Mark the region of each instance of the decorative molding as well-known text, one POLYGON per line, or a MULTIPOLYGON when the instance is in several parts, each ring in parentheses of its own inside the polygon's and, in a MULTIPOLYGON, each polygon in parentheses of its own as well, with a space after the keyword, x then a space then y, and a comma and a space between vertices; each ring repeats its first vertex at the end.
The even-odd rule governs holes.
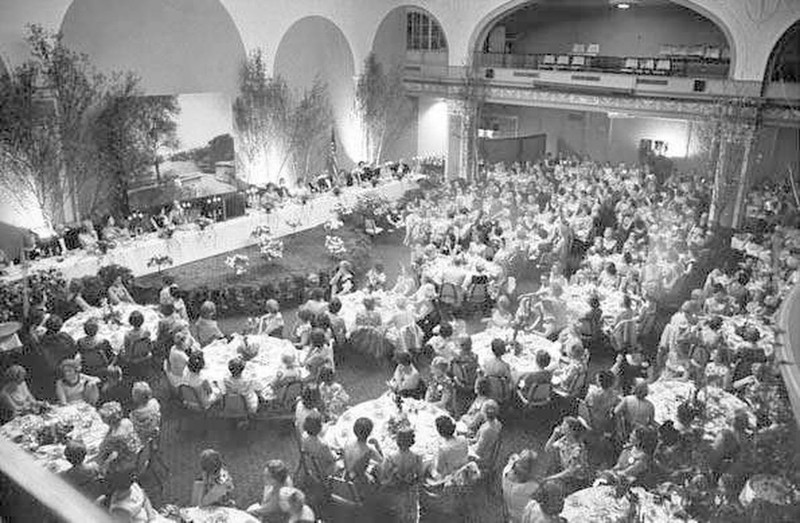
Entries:
MULTIPOLYGON (((718 99, 686 100, 628 95, 607 95, 547 90, 546 89, 496 86, 487 86, 486 91, 486 102, 493 103, 534 106, 572 110, 624 112, 661 116, 677 117, 689 120, 704 120, 718 115, 719 108, 718 99)), ((759 98, 748 98, 749 108, 742 109, 741 117, 755 119, 759 108, 762 108, 764 118, 770 122, 800 125, 800 107, 789 107, 766 105, 759 98)), ((458 100, 462 92, 461 84, 435 80, 407 79, 406 86, 411 94, 445 97, 452 100, 458 100)))

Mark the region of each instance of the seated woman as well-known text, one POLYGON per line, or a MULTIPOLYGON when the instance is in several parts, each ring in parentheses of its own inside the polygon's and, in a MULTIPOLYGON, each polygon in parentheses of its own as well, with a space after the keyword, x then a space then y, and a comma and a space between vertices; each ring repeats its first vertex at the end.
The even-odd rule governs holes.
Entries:
POLYGON ((57 397, 59 404, 64 405, 81 402, 85 402, 95 406, 99 399, 99 389, 100 379, 95 377, 85 375, 80 372, 80 363, 72 359, 62 360, 61 367, 62 378, 56 381, 55 388, 57 397))
POLYGON ((373 297, 367 296, 363 301, 364 310, 360 311, 356 316, 354 333, 353 331, 350 341, 353 350, 359 353, 370 355, 381 361, 392 353, 392 347, 388 342, 384 335, 381 314, 375 310, 376 302, 373 297))
POLYGON ((614 417, 613 413, 614 409, 620 400, 620 396, 615 387, 615 378, 613 373, 608 370, 600 370, 596 376, 596 384, 590 385, 584 401, 587 409, 586 416, 589 418, 585 420, 593 431, 598 435, 612 434, 614 430, 614 417))
POLYGON ((510 310, 510 301, 504 294, 497 299, 495 309, 493 310, 491 318, 481 320, 487 323, 487 328, 491 328, 504 329, 510 327, 514 317, 510 310))
POLYGON ((303 370, 298 365, 295 354, 291 353, 286 353, 281 356, 281 366, 277 372, 274 380, 271 386, 274 389, 288 382, 298 380, 303 377, 303 370))
POLYGON ((738 474, 744 475, 745 460, 752 445, 752 438, 750 432, 750 423, 749 414, 743 410, 737 410, 729 420, 729 427, 720 431, 713 443, 711 452, 707 459, 709 467, 716 478, 725 473, 738 474))
POLYGON ((626 441, 633 430, 637 427, 651 427, 654 422, 655 407, 651 401, 646 398, 649 393, 649 388, 647 382, 641 381, 634 386, 632 395, 625 396, 617 405, 614 409, 614 415, 617 421, 617 437, 622 441, 626 441))
POLYGON ((588 461, 588 453, 584 439, 587 431, 586 427, 579 418, 566 416, 560 425, 556 427, 545 445, 544 450, 551 464, 549 468, 558 471, 546 477, 544 481, 558 480, 564 483, 568 492, 573 492, 587 486, 590 479, 590 473, 588 461))
POLYGON ((416 289, 416 285, 413 278, 407 274, 405 265, 401 265, 400 272, 397 278, 395 285, 391 290, 392 293, 408 296, 414 293, 416 289))
POLYGON ((344 388, 340 383, 336 382, 333 369, 329 367, 323 367, 320 371, 318 378, 319 382, 319 390, 324 412, 328 420, 335 421, 342 414, 346 411, 350 402, 350 397, 344 388))
POLYGON ((510 523, 521 523, 523 513, 533 494, 539 490, 541 484, 539 478, 545 474, 536 467, 543 462, 538 459, 538 454, 533 451, 526 449, 518 454, 511 455, 501 477, 503 495, 510 523))
POLYGON ((238 357, 229 360, 228 367, 230 374, 223 382, 225 394, 238 394, 243 397, 249 414, 254 415, 258 408, 258 396, 256 390, 256 386, 252 380, 242 377, 246 366, 246 362, 238 357))
POLYGON ((259 322, 260 326, 259 330, 259 334, 265 334, 272 337, 281 338, 283 337, 284 319, 280 310, 279 303, 273 299, 268 299, 265 304, 266 313, 260 318, 259 322))
POLYGON ((187 329, 181 329, 174 336, 174 343, 170 349, 168 356, 164 363, 164 369, 168 380, 173 389, 185 383, 184 378, 186 369, 192 349, 191 338, 187 329))
POLYGON ((316 523, 317 520, 313 510, 306 502, 306 497, 302 490, 289 487, 282 487, 279 492, 279 504, 284 516, 281 520, 287 523, 316 523))
POLYGON ((118 305, 122 303, 130 303, 134 304, 136 303, 123 283, 121 276, 117 276, 110 287, 108 288, 107 293, 108 302, 112 305, 118 305))
POLYGON ((137 462, 137 456, 143 446, 130 419, 124 417, 121 405, 116 402, 107 402, 102 405, 98 412, 102 420, 109 428, 100 446, 97 461, 107 473, 123 470, 135 469, 137 462))
POLYGON ((332 348, 326 337, 325 332, 315 327, 310 333, 309 340, 309 345, 303 363, 308 370, 310 375, 315 379, 317 379, 321 370, 326 367, 334 369, 334 357, 332 348))
POLYGON ((396 437, 398 451, 385 457, 382 467, 382 482, 386 496, 386 503, 394 521, 408 522, 417 521, 419 510, 419 487, 424 477, 424 468, 422 456, 410 450, 415 441, 415 433, 411 430, 401 430, 396 437))
POLYGON ((161 410, 159 401, 152 396, 152 391, 148 383, 141 381, 133 384, 132 391, 132 403, 133 407, 130 412, 129 417, 139 438, 142 443, 146 443, 157 439, 160 433, 161 417, 161 410))
POLYGON ((336 459, 331 449, 318 437, 322 430, 322 417, 318 414, 312 414, 305 418, 303 426, 304 433, 301 439, 300 452, 301 465, 298 471, 298 483, 309 496, 312 501, 312 505, 317 506, 317 502, 325 502, 327 479, 333 475, 336 470, 336 459))
POLYGON ((105 489, 103 482, 102 472, 96 463, 85 463, 87 451, 85 444, 79 440, 71 440, 66 443, 64 451, 64 457, 70 464, 70 468, 59 473, 60 477, 65 480, 81 493, 93 499, 100 495, 105 489))
POLYGON ((38 400, 33 396, 28 387, 26 382, 27 372, 24 367, 17 365, 12 365, 5 372, 5 383, 0 391, 0 404, 7 415, 8 419, 30 413, 38 413, 46 404, 38 400))
POLYGON ((469 444, 467 439, 462 436, 456 436, 455 431, 456 427, 455 423, 450 416, 438 416, 435 421, 437 431, 442 439, 439 444, 432 470, 432 475, 435 480, 441 480, 458 470, 468 463, 469 459, 469 444))
POLYGON ((279 493, 282 488, 287 487, 293 487, 293 483, 289 475, 288 468, 284 462, 276 459, 268 462, 263 472, 265 484, 262 495, 261 502, 252 505, 247 508, 247 512, 261 521, 268 523, 275 523, 279 521, 283 521, 281 508, 279 502, 279 493))
POLYGON ((358 485, 362 487, 373 484, 377 481, 376 466, 380 464, 383 459, 383 455, 377 440, 370 437, 374 426, 369 418, 361 417, 354 422, 353 431, 356 437, 356 441, 346 444, 343 451, 344 466, 348 477, 358 485))
POLYGON ((466 434, 470 436, 474 435, 486 419, 483 413, 483 407, 491 398, 489 398, 490 388, 489 382, 484 378, 480 378, 475 381, 475 392, 476 396, 470 405, 466 413, 461 416, 460 421, 464 426, 466 430, 466 434))
POLYGON ((587 368, 585 358, 585 352, 582 344, 576 340, 569 340, 567 345, 568 349, 568 358, 565 365, 564 363, 554 371, 552 381, 555 392, 563 397, 577 397, 581 394, 587 372, 587 368))
POLYGON ((210 301, 206 301, 201 305, 199 317, 195 323, 196 338, 201 347, 205 347, 214 341, 225 337, 220 329, 215 318, 216 314, 216 307, 214 303, 210 301))
POLYGON ((125 335, 123 341, 123 346, 119 356, 121 361, 122 366, 126 369, 126 374, 134 373, 144 375, 146 373, 152 353, 151 335, 148 330, 142 328, 144 321, 144 316, 140 311, 134 310, 129 317, 129 321, 131 328, 125 335))
POLYGON ((219 388, 215 383, 208 379, 203 371, 205 367, 205 359, 202 352, 193 352, 189 357, 183 376, 183 384, 187 385, 194 390, 202 408, 207 409, 217 402, 221 397, 221 392, 219 388))
POLYGON ((387 383, 390 389, 397 394, 403 397, 410 397, 420 399, 424 397, 425 391, 425 384, 416 368, 413 364, 411 355, 405 352, 401 352, 396 355, 397 364, 392 378, 387 383))
POLYGON ((297 348, 301 349, 309 345, 309 338, 312 328, 313 313, 306 309, 298 309, 296 320, 292 334, 292 340, 297 348))
POLYGON ((394 345, 395 351, 406 352, 417 352, 422 346, 423 332, 416 323, 416 315, 411 311, 407 309, 407 301, 405 297, 398 297, 395 302, 398 310, 386 324, 387 332, 387 337, 394 345))
POLYGON ((83 328, 86 335, 77 341, 78 357, 82 368, 86 374, 100 378, 105 377, 109 366, 111 365, 115 358, 114 353, 108 341, 97 336, 99 328, 97 321, 93 318, 85 322, 83 328))
POLYGON ((713 355, 713 360, 705 367, 705 379, 706 385, 720 388, 728 392, 732 389, 732 380, 733 372, 731 351, 724 345, 719 345, 713 355))
POLYGON ((112 248, 116 246, 118 242, 126 238, 127 234, 127 230, 122 229, 116 226, 116 223, 113 216, 109 216, 101 232, 102 239, 109 244, 109 247, 112 248))
POLYGON ((633 432, 629 443, 623 449, 618 458, 616 465, 611 469, 599 473, 599 481, 615 484, 623 484, 627 485, 640 484, 648 480, 648 475, 653 471, 654 455, 658 442, 658 437, 656 431, 643 427, 637 427, 633 432))
POLYGON ((560 482, 556 481, 547 481, 542 484, 541 489, 532 496, 532 498, 526 506, 522 515, 521 523, 566 523, 566 519, 560 516, 564 508, 565 500, 565 492, 560 482))
POLYGON ((304 429, 305 420, 311 415, 322 416, 323 407, 321 397, 318 389, 313 387, 306 387, 303 390, 295 408, 295 426, 298 436, 302 436, 304 429))
POLYGON ((425 401, 432 404, 445 411, 452 412, 454 406, 453 401, 455 397, 455 393, 453 380, 448 375, 448 365, 447 361, 440 357, 435 357, 432 362, 430 367, 431 371, 430 383, 428 384, 425 396, 425 401))
POLYGON ((176 284, 171 284, 168 289, 174 311, 174 312, 181 320, 187 323, 189 322, 188 314, 184 300, 181 296, 181 292, 179 288, 176 284))
POLYGON ((330 280, 331 296, 349 293, 354 290, 354 277, 352 265, 349 261, 344 260, 339 263, 339 266, 336 272, 330 280))
POLYGON ((81 312, 87 312, 93 309, 86 301, 82 295, 83 290, 83 286, 80 280, 72 280, 69 284, 66 300, 71 310, 76 313, 81 312))
POLYGON ((234 484, 230 475, 224 465, 220 454, 212 449, 206 449, 200 453, 201 480, 195 482, 191 501, 199 507, 218 506, 232 506, 235 502, 233 496, 234 484))
POLYGON ((302 306, 301 308, 309 310, 314 316, 324 313, 327 313, 328 309, 328 304, 324 298, 324 289, 316 287, 311 290, 309 298, 302 306))
POLYGON ((106 508, 115 521, 129 523, 158 522, 165 521, 153 507, 147 495, 136 480, 136 468, 119 469, 107 476, 108 488, 110 493, 100 499, 100 505, 106 508))
POLYGON ((495 453, 499 442, 502 428, 502 424, 497 418, 499 411, 498 403, 494 400, 490 399, 484 403, 482 410, 484 421, 480 426, 470 444, 470 454, 475 457, 482 470, 486 470, 499 464, 492 462, 498 458, 495 453))
POLYGON ((486 361, 482 367, 482 372, 485 377, 498 377, 505 378, 510 385, 512 378, 511 365, 502 359, 503 356, 506 352, 506 341, 496 338, 491 341, 491 350, 494 357, 486 361))
POLYGON ((448 323, 441 323, 438 328, 438 334, 434 328, 435 335, 428 341, 427 346, 433 352, 434 356, 442 358, 449 363, 456 357, 458 350, 457 340, 453 336, 453 327, 448 323))

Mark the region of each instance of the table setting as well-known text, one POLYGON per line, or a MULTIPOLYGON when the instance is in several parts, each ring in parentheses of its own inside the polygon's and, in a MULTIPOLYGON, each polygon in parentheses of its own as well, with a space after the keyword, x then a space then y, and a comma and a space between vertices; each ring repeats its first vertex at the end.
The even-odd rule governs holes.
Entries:
POLYGON ((159 322, 161 317, 156 307, 126 303, 122 303, 113 306, 109 305, 80 312, 64 322, 62 331, 67 333, 76 341, 85 336, 84 325, 90 319, 96 320, 98 324, 97 338, 108 340, 114 352, 119 353, 122 349, 125 335, 131 328, 129 321, 130 314, 134 311, 140 311, 145 319, 142 328, 150 333, 152 339, 155 339, 159 322))
MULTIPOLYGON (((524 374, 541 370, 536 363, 535 359, 537 350, 545 350, 551 356, 551 363, 548 368, 552 370, 557 367, 561 356, 559 344, 549 341, 544 337, 535 333, 528 333, 520 331, 517 335, 516 340, 518 344, 516 349, 509 350, 502 358, 512 367, 512 378, 516 381, 524 374)), ((492 327, 476 334, 472 335, 473 351, 477 356, 481 367, 487 361, 494 357, 491 348, 492 339, 499 338, 510 344, 514 336, 513 329, 492 327)))

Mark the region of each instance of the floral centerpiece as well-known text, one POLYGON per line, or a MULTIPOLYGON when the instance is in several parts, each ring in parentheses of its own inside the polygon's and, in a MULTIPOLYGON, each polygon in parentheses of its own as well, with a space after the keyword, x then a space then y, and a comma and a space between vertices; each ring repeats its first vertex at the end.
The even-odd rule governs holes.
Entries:
POLYGON ((240 276, 246 273, 249 267, 249 257, 239 254, 228 256, 226 259, 225 263, 229 268, 233 269, 236 276, 240 276))
POLYGON ((163 269, 163 267, 169 266, 174 263, 171 257, 167 255, 154 255, 148 260, 147 265, 149 267, 156 267, 159 274, 163 269))
POLYGON ((201 216, 197 217, 195 221, 195 222, 201 231, 205 230, 205 229, 215 222, 209 218, 201 215, 201 216))
POLYGON ((118 326, 123 324, 122 319, 122 315, 121 311, 115 308, 110 304, 106 302, 103 309, 103 313, 101 318, 104 323, 118 325, 118 326))
POLYGON ((325 242, 325 247, 331 257, 336 260, 342 260, 347 252, 344 242, 342 238, 338 236, 326 235, 325 242))
POLYGON ((284 253, 284 245, 282 240, 273 237, 271 229, 267 226, 263 225, 259 225, 252 231, 251 236, 257 238, 261 254, 267 261, 271 261, 282 258, 284 253))

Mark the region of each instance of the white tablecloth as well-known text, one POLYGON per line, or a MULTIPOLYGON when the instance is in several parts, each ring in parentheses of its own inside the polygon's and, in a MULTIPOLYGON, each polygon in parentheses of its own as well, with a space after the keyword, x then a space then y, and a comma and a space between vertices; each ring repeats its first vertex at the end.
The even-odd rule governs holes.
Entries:
MULTIPOLYGON (((539 335, 520 332, 517 337, 522 347, 520 354, 509 352, 503 356, 504 361, 511 365, 513 380, 517 380, 524 374, 541 370, 535 362, 535 355, 538 350, 545 350, 551 357, 551 363, 548 368, 552 370, 557 367, 560 357, 560 346, 539 335)), ((509 342, 513 336, 513 330, 509 328, 503 329, 491 328, 482 332, 472 335, 473 351, 477 356, 481 365, 494 357, 491 348, 492 339, 499 338, 509 342)))
POLYGON ((108 430, 108 426, 103 422, 94 407, 85 403, 77 403, 66 406, 54 406, 47 412, 40 415, 31 414, 17 417, 0 427, 0 435, 14 442, 32 454, 34 458, 51 471, 57 473, 68 470, 71 466, 64 457, 65 444, 59 443, 40 445, 37 440, 37 433, 44 427, 59 423, 68 423, 73 425, 73 430, 68 434, 69 439, 80 440, 86 445, 88 462, 98 454, 100 445, 108 430))
MULTIPOLYGON (((257 386, 259 395, 263 398, 268 397, 270 385, 275 381, 278 372, 282 365, 282 356, 287 353, 295 355, 299 364, 302 359, 302 352, 296 350, 292 343, 286 340, 262 335, 247 335, 248 344, 258 346, 258 354, 246 363, 243 377, 252 380, 257 386)), ((211 380, 221 384, 230 374, 228 367, 229 361, 239 355, 238 349, 242 346, 243 338, 236 335, 230 343, 223 339, 217 340, 203 349, 206 364, 203 372, 211 380)))
MULTIPOLYGON (((465 258, 466 263, 460 267, 465 274, 467 282, 472 275, 477 274, 477 265, 484 267, 484 273, 493 281, 499 277, 502 271, 501 266, 495 263, 478 256, 472 255, 466 255, 465 258)), ((431 277, 437 284, 441 284, 444 272, 456 266, 453 265, 454 256, 437 255, 434 259, 426 263, 423 269, 423 275, 431 277)))
POLYGON ((102 319, 109 313, 109 309, 95 308, 88 311, 79 313, 64 322, 62 330, 72 336, 76 341, 85 336, 84 327, 85 322, 93 318, 98 321, 98 337, 109 341, 113 350, 118 353, 122 349, 125 333, 132 328, 128 320, 131 313, 136 310, 140 311, 144 317, 143 329, 147 330, 150 334, 152 339, 155 339, 160 315, 154 306, 139 305, 124 303, 112 307, 113 318, 102 319))
POLYGON ((190 507, 180 509, 180 516, 193 523, 259 523, 258 519, 241 510, 228 507, 190 507))
POLYGON ((623 305, 622 303, 624 295, 621 291, 604 287, 600 287, 589 284, 569 284, 564 289, 562 299, 566 302, 569 320, 573 323, 585 315, 591 310, 587 299, 593 294, 597 294, 600 299, 603 316, 612 319, 616 318, 623 310, 623 305))
MULTIPOLYGON (((397 446, 393 435, 390 430, 390 419, 399 413, 391 394, 387 393, 376 399, 361 403, 349 409, 340 416, 335 425, 328 427, 323 436, 326 443, 335 449, 341 449, 348 443, 354 441, 353 424, 359 417, 366 417, 373 421, 374 427, 371 437, 377 439, 384 454, 397 451, 397 446)), ((426 402, 412 399, 403 399, 403 408, 415 433, 415 443, 411 450, 420 454, 427 460, 432 460, 435 456, 441 439, 436 429, 435 418, 448 413, 426 402)))
MULTIPOLYGON (((706 403, 706 412, 701 418, 705 420, 703 428, 705 440, 713 441, 721 430, 729 426, 729 420, 737 410, 743 410, 749 414, 752 426, 756 425, 756 419, 748 405, 733 395, 715 387, 706 387, 700 394, 700 400, 706 403)), ((696 387, 691 382, 680 380, 668 380, 664 379, 650 384, 648 399, 655 405, 655 421, 660 424, 668 420, 676 420, 678 406, 685 401, 692 398, 696 387)))
MULTIPOLYGON (((380 291, 369 293, 362 290, 347 294, 339 295, 342 305, 342 309, 338 315, 344 320, 348 333, 352 333, 356 327, 356 318, 359 312, 364 311, 363 301, 368 296, 373 297, 376 301, 375 311, 381 315, 382 323, 385 325, 399 310, 396 305, 396 300, 403 295, 387 291, 380 291)), ((411 303, 409 299, 403 296, 407 303, 407 307, 411 307, 411 303)))
MULTIPOLYGON (((116 264, 129 268, 136 277, 156 272, 158 267, 147 267, 147 262, 154 256, 168 255, 173 261, 173 267, 247 247, 258 243, 251 235, 256 226, 265 225, 270 227, 274 236, 278 237, 313 228, 324 223, 333 215, 338 205, 352 206, 362 194, 376 192, 393 201, 402 197, 406 191, 416 186, 414 182, 393 180, 375 188, 350 187, 343 190, 339 197, 327 193, 317 196, 304 205, 297 203, 289 203, 270 214, 258 211, 250 211, 247 215, 214 224, 202 231, 193 226, 175 232, 171 238, 163 239, 152 233, 127 241, 103 255, 94 255, 82 250, 70 251, 62 261, 55 257, 38 260, 30 265, 30 271, 54 268, 62 271, 68 280, 96 274, 101 267, 116 264)), ((21 279, 23 275, 20 266, 11 266, 0 279, 12 281, 21 279)))

